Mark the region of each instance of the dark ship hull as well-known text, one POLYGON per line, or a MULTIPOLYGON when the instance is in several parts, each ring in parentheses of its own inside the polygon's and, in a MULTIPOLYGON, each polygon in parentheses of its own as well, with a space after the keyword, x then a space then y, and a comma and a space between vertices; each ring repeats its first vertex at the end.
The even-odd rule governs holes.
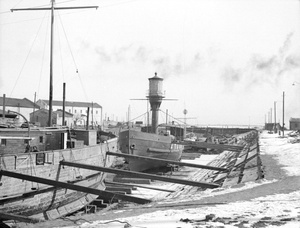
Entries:
MULTIPOLYGON (((181 157, 183 149, 183 145, 173 144, 172 141, 172 137, 133 130, 126 130, 119 133, 119 148, 122 153, 147 157, 154 158, 164 159, 168 160, 179 161, 181 157)), ((166 166, 166 162, 157 162, 141 160, 133 159, 127 159, 128 165, 130 170, 135 171, 143 171, 164 166, 166 166)))

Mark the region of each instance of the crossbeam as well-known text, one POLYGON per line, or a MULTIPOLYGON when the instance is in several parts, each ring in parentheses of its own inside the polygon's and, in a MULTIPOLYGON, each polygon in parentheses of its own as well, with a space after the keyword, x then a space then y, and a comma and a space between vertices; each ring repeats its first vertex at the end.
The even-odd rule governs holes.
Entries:
POLYGON ((121 153, 110 152, 106 152, 107 155, 117 156, 122 157, 134 159, 140 160, 144 160, 153 161, 162 162, 179 165, 180 166, 185 166, 199 168, 211 170, 222 171, 227 171, 227 169, 226 168, 216 167, 204 165, 195 164, 184 162, 175 161, 171 160, 162 159, 154 158, 143 156, 133 155, 121 153))
POLYGON ((183 185, 187 185, 199 187, 204 188, 216 188, 220 186, 218 184, 202 182, 178 179, 174 178, 166 177, 150 174, 131 171, 115 169, 111 168, 95 166, 90 165, 71 162, 64 161, 60 161, 60 164, 63 165, 80 168, 92 170, 118 174, 125 175, 123 174, 128 175, 132 177, 146 178, 154 180, 158 180, 166 182, 182 184, 183 185))
MULTIPOLYGON (((41 222, 41 220, 28 217, 19 215, 15 215, 13 214, 0 212, 0 227, 2 227, 1 220, 16 220, 21 222, 32 223, 37 223, 41 222)), ((9 226, 8 226, 6 227, 11 227, 9 226)))
MULTIPOLYGON (((98 9, 98 6, 84 6, 82 7, 53 7, 54 10, 59 10, 74 9, 86 9, 93 8, 98 9)), ((39 7, 41 8, 19 8, 11 9, 11 12, 17 11, 21 11, 36 10, 50 10, 53 8, 49 7, 43 7, 45 8, 39 7)))
POLYGON ((69 189, 73 190, 87 193, 106 197, 119 199, 122 200, 136 203, 141 204, 152 202, 149 200, 131 196, 114 193, 107 191, 100 190, 82 186, 67 183, 43 178, 34 176, 27 175, 9 171, 4 170, 0 170, 0 177, 2 176, 1 175, 15 178, 39 183, 53 186, 63 188, 69 189))
POLYGON ((171 190, 159 188, 143 185, 135 184, 125 183, 117 182, 105 181, 107 180, 103 181, 106 183, 104 184, 109 184, 122 186, 126 186, 137 187, 142 188, 155 190, 159 191, 170 192, 175 192, 175 190, 171 190))
POLYGON ((244 146, 233 145, 225 144, 216 144, 204 142, 190 141, 181 141, 179 142, 174 142, 174 144, 178 144, 183 145, 196 147, 201 148, 207 148, 223 150, 227 150, 235 152, 239 152, 243 150, 244 146))

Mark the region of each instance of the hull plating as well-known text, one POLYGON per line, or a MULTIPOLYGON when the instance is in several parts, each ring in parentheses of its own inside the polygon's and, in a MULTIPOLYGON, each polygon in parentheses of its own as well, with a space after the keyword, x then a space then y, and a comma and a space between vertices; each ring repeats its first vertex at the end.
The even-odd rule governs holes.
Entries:
MULTIPOLYGON (((170 136, 166 136, 148 133, 131 130, 127 130, 119 133, 119 144, 121 152, 128 154, 148 157, 178 161, 180 160, 183 149, 183 146, 172 143, 172 139, 170 136)), ((167 164, 163 162, 143 161, 145 160, 128 159, 129 169, 133 171, 143 171, 149 169, 161 167, 167 164)))

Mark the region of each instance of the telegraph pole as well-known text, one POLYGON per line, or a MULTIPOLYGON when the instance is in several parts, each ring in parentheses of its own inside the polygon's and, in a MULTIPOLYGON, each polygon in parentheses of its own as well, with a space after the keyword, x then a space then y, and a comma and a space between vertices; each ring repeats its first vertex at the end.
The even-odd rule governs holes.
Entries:
POLYGON ((283 114, 282 112, 283 116, 283 121, 282 119, 283 123, 282 129, 283 133, 283 137, 284 135, 284 124, 285 126, 284 119, 284 101, 285 97, 285 93, 283 90, 283 114))

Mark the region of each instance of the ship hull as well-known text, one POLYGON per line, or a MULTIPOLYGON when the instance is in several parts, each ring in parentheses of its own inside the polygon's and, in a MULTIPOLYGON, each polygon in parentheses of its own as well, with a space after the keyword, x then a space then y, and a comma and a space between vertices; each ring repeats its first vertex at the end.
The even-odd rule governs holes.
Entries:
MULTIPOLYGON (((143 132, 132 130, 127 130, 119 133, 119 148, 122 153, 133 155, 162 159, 168 160, 179 161, 181 157, 183 149, 183 146, 176 144, 172 144, 172 138, 169 136, 160 135, 143 132)), ((166 162, 149 161, 133 159, 127 159, 129 169, 133 171, 143 171, 147 170, 161 167, 166 166, 166 162)))
MULTIPOLYGON (((5 170, 39 177, 69 183, 101 190, 106 189, 103 181, 105 177, 104 173, 95 171, 70 167, 63 167, 59 165, 59 161, 63 160, 97 166, 108 167, 112 165, 114 160, 112 156, 106 156, 106 151, 112 151, 117 152, 117 138, 113 138, 104 143, 91 146, 86 146, 79 148, 66 149, 49 151, 13 154, 8 154, 0 156, 1 162, 1 169, 5 170), (40 164, 41 155, 44 160, 43 164, 40 164)), ((74 212, 87 205, 99 196, 97 195, 89 194, 67 189, 57 188, 47 185, 35 183, 28 181, 2 176, 0 190, 0 212, 25 216, 41 220, 50 220, 58 218, 74 212)))

